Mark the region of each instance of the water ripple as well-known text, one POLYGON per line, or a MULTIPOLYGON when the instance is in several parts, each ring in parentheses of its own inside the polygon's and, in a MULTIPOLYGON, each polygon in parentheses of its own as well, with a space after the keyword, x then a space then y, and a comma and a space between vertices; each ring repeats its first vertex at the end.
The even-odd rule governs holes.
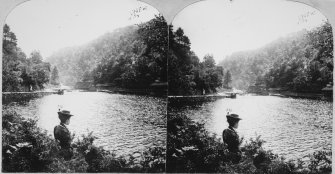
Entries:
POLYGON ((95 141, 95 145, 102 146, 106 149, 114 151, 120 155, 126 155, 136 152, 140 152, 152 146, 153 142, 158 146, 166 146, 166 100, 162 98, 151 97, 130 95, 123 95, 94 92, 70 92, 63 95, 52 95, 32 100, 24 105, 12 105, 19 113, 25 117, 38 119, 39 126, 45 129, 51 134, 55 125, 59 123, 57 112, 59 106, 63 106, 63 108, 71 111, 74 115, 71 119, 69 129, 76 134, 78 138, 83 134, 93 131, 94 135, 99 138, 95 141))
POLYGON ((265 148, 281 155, 283 155, 289 159, 294 159, 306 156, 318 150, 331 150, 332 134, 333 102, 304 99, 282 98, 273 96, 239 96, 235 99, 222 99, 212 102, 207 102, 192 106, 188 105, 184 107, 179 105, 174 108, 169 108, 169 114, 184 114, 196 121, 204 123, 206 128, 211 132, 221 135, 223 130, 228 126, 225 115, 228 108, 234 112, 239 114, 243 119, 239 125, 238 132, 247 139, 256 137, 256 133, 266 141, 265 148))

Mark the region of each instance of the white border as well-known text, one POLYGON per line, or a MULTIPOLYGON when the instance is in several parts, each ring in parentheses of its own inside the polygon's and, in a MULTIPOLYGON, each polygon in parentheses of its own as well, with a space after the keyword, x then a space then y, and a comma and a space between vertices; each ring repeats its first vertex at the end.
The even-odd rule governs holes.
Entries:
MULTIPOLYGON (((203 0, 138 0, 149 4, 157 9, 165 18, 168 23, 171 24, 175 16, 186 7, 191 4, 198 2, 203 0)), ((325 15, 328 20, 332 26, 333 36, 334 38, 335 32, 335 0, 285 0, 288 1, 299 2, 310 6, 320 11, 324 15, 325 15)), ((1 35, 0 44, 0 57, 2 60, 2 40, 3 26, 6 18, 9 13, 18 5, 29 0, 0 0, 0 31, 1 35)), ((334 135, 332 141, 332 165, 335 166, 334 142, 334 135)), ((333 120, 333 136, 335 132, 334 128, 334 124, 335 125, 333 120)), ((0 61, 0 66, 2 71, 2 61, 0 61)), ((335 39, 333 38, 333 43, 335 47, 335 39)), ((335 56, 335 48, 333 54, 335 56)), ((2 82, 2 74, 0 79, 2 82)), ((2 106, 2 99, 0 103, 2 106)), ((333 106, 333 112, 334 110, 334 104, 333 106)), ((333 78, 333 82, 335 82, 334 80, 333 78)), ((333 172, 334 168, 333 166, 333 172)))

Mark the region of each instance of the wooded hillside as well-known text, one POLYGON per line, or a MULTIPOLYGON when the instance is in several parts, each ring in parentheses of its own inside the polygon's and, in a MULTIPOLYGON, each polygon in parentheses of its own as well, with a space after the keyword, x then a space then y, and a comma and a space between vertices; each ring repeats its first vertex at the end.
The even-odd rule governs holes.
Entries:
POLYGON ((264 85, 269 88, 281 88, 289 90, 304 91, 317 91, 321 89, 331 82, 333 77, 333 38, 331 25, 327 22, 321 26, 309 31, 304 30, 279 39, 259 49, 250 51, 245 51, 234 53, 218 64, 231 71, 232 77, 232 86, 239 89, 247 89, 249 85, 259 84, 264 85))
POLYGON ((130 88, 143 88, 158 80, 162 82, 167 81, 166 66, 167 56, 167 25, 162 16, 155 16, 157 17, 145 23, 137 25, 131 26, 118 29, 110 33, 107 33, 87 44, 82 46, 63 49, 55 53, 47 59, 52 65, 57 66, 59 72, 60 80, 63 84, 72 85, 79 81, 92 81, 96 84, 109 83, 113 84, 119 87, 130 88))

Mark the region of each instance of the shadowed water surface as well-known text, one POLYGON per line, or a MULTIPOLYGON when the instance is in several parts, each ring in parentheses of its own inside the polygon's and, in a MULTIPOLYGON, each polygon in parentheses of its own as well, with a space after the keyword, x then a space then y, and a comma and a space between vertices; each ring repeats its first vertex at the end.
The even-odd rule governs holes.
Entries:
POLYGON ((12 105, 11 107, 15 108, 17 112, 27 118, 33 118, 38 119, 38 124, 41 128, 46 129, 48 133, 53 134, 53 127, 59 123, 57 112, 60 105, 65 109, 70 110, 73 115, 69 127, 70 131, 75 133, 77 137, 92 131, 94 136, 98 137, 95 144, 109 150, 114 150, 119 155, 133 154, 154 146, 166 146, 166 99, 162 98, 149 97, 145 96, 127 95, 112 94, 96 92, 70 92, 63 95, 53 95, 45 96, 41 98, 33 99, 23 105, 12 105))
POLYGON ((261 138, 267 142, 264 145, 265 149, 270 150, 278 154, 283 155, 289 159, 303 158, 312 153, 318 150, 331 150, 332 136, 332 102, 304 99, 283 98, 272 96, 246 96, 239 96, 235 99, 220 99, 215 101, 207 102, 187 104, 189 102, 177 103, 172 99, 169 99, 169 114, 184 114, 195 121, 205 123, 205 128, 211 132, 215 133, 221 137, 224 129, 228 127, 226 120, 227 109, 231 109, 234 112, 239 114, 244 119, 240 122, 238 130, 240 136, 244 136, 245 140, 256 137, 256 132, 261 138))

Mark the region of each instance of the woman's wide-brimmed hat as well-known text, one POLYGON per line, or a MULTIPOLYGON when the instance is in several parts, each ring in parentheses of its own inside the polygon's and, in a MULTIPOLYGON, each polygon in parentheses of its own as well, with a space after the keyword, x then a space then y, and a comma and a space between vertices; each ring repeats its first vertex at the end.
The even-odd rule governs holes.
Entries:
POLYGON ((240 115, 234 114, 228 114, 225 116, 229 119, 234 119, 240 121, 238 120, 242 120, 243 119, 238 116, 240 115))
POLYGON ((70 111, 66 110, 62 110, 58 112, 58 115, 61 116, 70 117, 74 115, 70 114, 70 111))

